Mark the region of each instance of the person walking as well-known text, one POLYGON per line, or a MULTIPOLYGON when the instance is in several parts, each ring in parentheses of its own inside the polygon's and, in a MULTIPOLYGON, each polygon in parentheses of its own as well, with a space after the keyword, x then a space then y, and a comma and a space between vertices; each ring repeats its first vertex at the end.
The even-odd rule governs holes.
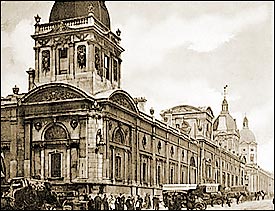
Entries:
POLYGON ((125 202, 125 203, 127 210, 134 210, 134 206, 131 196, 128 196, 125 202))
POLYGON ((109 210, 109 206, 108 199, 105 193, 102 201, 103 205, 103 210, 109 210))
POLYGON ((155 210, 159 210, 159 205, 160 201, 158 196, 157 195, 153 197, 153 209, 155 210))
POLYGON ((95 206, 95 210, 101 210, 102 199, 101 198, 99 195, 99 193, 97 193, 97 195, 94 199, 95 206))
POLYGON ((115 210, 115 203, 116 201, 113 195, 111 194, 108 199, 109 209, 110 210, 115 210))
POLYGON ((135 203, 136 209, 137 210, 141 210, 142 208, 143 199, 138 195, 137 198, 136 205, 135 203))
POLYGON ((95 210, 95 205, 94 200, 90 194, 88 204, 88 210, 95 210))

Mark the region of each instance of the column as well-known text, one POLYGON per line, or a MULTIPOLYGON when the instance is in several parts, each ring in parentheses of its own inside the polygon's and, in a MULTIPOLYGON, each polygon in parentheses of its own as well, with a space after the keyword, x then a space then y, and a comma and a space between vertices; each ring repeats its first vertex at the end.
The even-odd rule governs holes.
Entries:
POLYGON ((113 146, 112 151, 112 157, 113 155, 112 164, 112 170, 113 174, 112 175, 113 183, 115 183, 115 176, 116 178, 115 171, 115 149, 113 146))
POLYGON ((35 76, 34 78, 35 82, 39 82, 39 77, 40 79, 39 74, 40 72, 39 67, 40 69, 39 64, 39 60, 40 62, 39 58, 40 48, 36 47, 32 48, 35 50, 35 76))
POLYGON ((127 160, 128 162, 128 157, 127 150, 125 150, 124 153, 124 180, 127 185, 128 181, 127 179, 128 177, 127 171, 128 169, 128 164, 127 160))
POLYGON ((42 146, 41 151, 41 174, 40 172, 41 176, 41 179, 44 180, 44 175, 45 177, 44 173, 45 167, 45 151, 44 146, 42 146))
POLYGON ((16 117, 12 118, 11 119, 11 137, 10 152, 11 156, 10 167, 10 178, 13 178, 17 176, 17 144, 16 140, 17 128, 16 117))
POLYGON ((66 163, 67 169, 67 173, 66 171, 67 176, 65 177, 67 181, 70 181, 71 177, 71 161, 70 156, 71 158, 70 146, 67 146, 67 152, 66 150, 67 160, 67 165, 66 163))
POLYGON ((70 75, 70 79, 74 78, 75 67, 74 63, 75 65, 75 55, 74 57, 75 52, 74 48, 74 44, 75 43, 71 42, 69 44, 69 72, 68 74, 70 75))
POLYGON ((169 145, 167 141, 165 143, 166 150, 165 148, 166 152, 165 150, 166 156, 166 161, 165 174, 164 174, 166 179, 165 179, 164 183, 169 183, 170 174, 169 173, 169 145))
POLYGON ((187 152, 187 183, 190 183, 189 179, 190 181, 190 156, 191 158, 190 153, 192 152, 189 151, 190 147, 189 145, 189 148, 187 152))
POLYGON ((151 173, 152 171, 152 186, 156 186, 157 181, 156 180, 157 174, 156 155, 156 140, 154 136, 152 137, 153 147, 153 154, 151 166, 152 170, 151 173))
POLYGON ((137 161, 137 157, 136 157, 137 155, 136 150, 137 152, 136 145, 136 137, 135 139, 136 135, 135 130, 132 126, 131 131, 131 142, 132 146, 131 159, 132 163, 131 161, 131 176, 132 184, 136 184, 136 182, 135 177, 137 176, 136 173, 137 161))
POLYGON ((109 132, 108 134, 109 128, 109 120, 108 118, 104 118, 103 120, 103 124, 104 126, 102 127, 106 129, 104 130, 103 131, 103 140, 106 145, 104 146, 103 161, 103 179, 105 179, 109 178, 109 160, 108 155, 110 147, 109 140, 109 132))
POLYGON ((31 162, 30 164, 31 156, 31 126, 29 120, 27 123, 25 120, 25 145, 24 162, 24 177, 30 177, 31 175, 31 162))
POLYGON ((56 61, 56 52, 57 46, 53 45, 51 49, 52 49, 52 54, 51 69, 51 79, 52 83, 54 80, 55 82, 57 78, 56 74, 57 76, 57 71, 58 71, 56 67, 57 66, 56 61))
POLYGON ((136 156, 137 164, 136 168, 137 176, 137 184, 141 184, 140 178, 141 178, 140 174, 141 172, 140 173, 141 166, 140 168, 141 164, 140 160, 141 158, 140 159, 139 147, 138 132, 137 130, 136 139, 136 156))
POLYGON ((178 178, 177 179, 178 183, 181 183, 181 178, 180 180, 181 176, 181 162, 182 156, 181 152, 180 154, 181 150, 178 146, 177 148, 178 154, 177 152, 178 156, 178 165, 177 163, 178 167, 178 178))

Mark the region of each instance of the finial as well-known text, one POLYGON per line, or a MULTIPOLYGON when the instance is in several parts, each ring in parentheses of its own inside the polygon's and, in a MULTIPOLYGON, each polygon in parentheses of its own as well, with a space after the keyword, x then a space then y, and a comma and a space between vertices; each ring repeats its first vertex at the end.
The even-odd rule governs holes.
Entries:
POLYGON ((150 113, 153 117, 154 114, 154 110, 153 107, 151 107, 150 112, 150 113))
POLYGON ((38 15, 34 17, 37 25, 38 23, 39 25, 41 18, 38 14, 37 14, 38 15))
POLYGON ((16 96, 19 92, 19 88, 15 85, 15 87, 13 89, 13 94, 16 94, 16 96))
POLYGON ((226 99, 227 90, 226 90, 228 86, 227 84, 224 88, 224 99, 226 99))
POLYGON ((116 32, 117 36, 120 36, 121 34, 121 32, 119 28, 118 28, 116 32))

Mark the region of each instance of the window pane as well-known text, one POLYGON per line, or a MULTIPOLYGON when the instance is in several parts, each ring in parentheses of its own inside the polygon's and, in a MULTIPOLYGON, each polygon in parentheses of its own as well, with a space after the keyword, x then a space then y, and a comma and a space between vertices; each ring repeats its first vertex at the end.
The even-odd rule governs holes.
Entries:
POLYGON ((61 177, 61 153, 55 153, 51 155, 51 177, 61 177))
POLYGON ((63 58, 67 58, 67 48, 63 48, 65 49, 59 49, 59 58, 62 59, 63 58))

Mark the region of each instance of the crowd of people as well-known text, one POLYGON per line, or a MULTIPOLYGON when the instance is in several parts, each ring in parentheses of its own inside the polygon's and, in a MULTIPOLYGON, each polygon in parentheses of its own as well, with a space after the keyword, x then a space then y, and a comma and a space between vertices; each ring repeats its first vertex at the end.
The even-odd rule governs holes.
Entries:
POLYGON ((159 208, 160 200, 158 196, 154 196, 151 200, 150 194, 147 193, 144 198, 144 199, 139 195, 135 196, 131 195, 126 196, 125 194, 120 193, 119 195, 115 195, 111 194, 108 197, 107 194, 99 194, 99 193, 94 197, 91 195, 88 196, 88 210, 133 210, 150 209, 159 210, 159 208))

